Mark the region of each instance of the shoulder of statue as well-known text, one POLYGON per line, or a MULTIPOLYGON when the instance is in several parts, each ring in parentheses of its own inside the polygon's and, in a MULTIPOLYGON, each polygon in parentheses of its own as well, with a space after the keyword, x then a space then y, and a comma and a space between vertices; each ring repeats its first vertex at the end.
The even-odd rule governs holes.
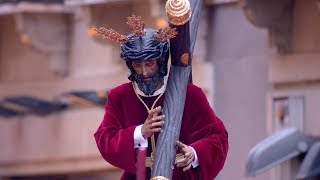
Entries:
POLYGON ((193 84, 189 83, 187 86, 187 93, 197 93, 202 92, 202 89, 199 87, 193 84))
POLYGON ((197 101, 201 99, 206 98, 205 94, 201 88, 193 84, 189 83, 187 86, 187 99, 195 100, 197 101))
POLYGON ((130 82, 126 83, 125 83, 111 89, 109 93, 109 97, 116 98, 116 99, 120 98, 129 93, 132 93, 133 92, 132 83, 130 82))

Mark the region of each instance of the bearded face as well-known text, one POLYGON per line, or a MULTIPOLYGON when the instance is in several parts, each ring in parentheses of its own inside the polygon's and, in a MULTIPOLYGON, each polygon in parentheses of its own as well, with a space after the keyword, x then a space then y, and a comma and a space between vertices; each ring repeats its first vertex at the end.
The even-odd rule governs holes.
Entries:
POLYGON ((133 75, 134 79, 138 85, 139 89, 146 95, 151 95, 159 88, 159 84, 162 79, 162 77, 159 72, 159 68, 158 64, 156 60, 146 60, 142 61, 135 61, 131 64, 135 72, 133 75))
POLYGON ((134 75, 135 80, 138 85, 139 89, 146 95, 151 95, 157 90, 160 80, 162 80, 162 78, 159 73, 160 72, 156 72, 152 73, 148 73, 147 76, 135 74, 134 75))

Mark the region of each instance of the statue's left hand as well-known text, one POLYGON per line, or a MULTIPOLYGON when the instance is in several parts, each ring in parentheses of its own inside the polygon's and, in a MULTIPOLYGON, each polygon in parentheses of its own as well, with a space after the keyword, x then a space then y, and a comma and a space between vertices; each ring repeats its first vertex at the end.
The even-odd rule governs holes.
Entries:
POLYGON ((181 159, 176 161, 177 168, 178 167, 183 167, 183 171, 186 171, 190 169, 193 161, 195 158, 195 157, 194 153, 191 147, 186 145, 179 141, 177 141, 177 146, 178 146, 180 151, 184 156, 185 157, 181 159))

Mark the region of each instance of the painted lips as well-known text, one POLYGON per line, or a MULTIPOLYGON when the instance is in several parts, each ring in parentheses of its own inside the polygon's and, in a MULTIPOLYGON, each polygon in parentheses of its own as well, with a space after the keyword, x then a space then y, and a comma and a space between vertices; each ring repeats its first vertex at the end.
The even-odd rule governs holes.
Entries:
POLYGON ((142 77, 143 81, 150 81, 152 79, 149 77, 143 77, 143 79, 142 77))

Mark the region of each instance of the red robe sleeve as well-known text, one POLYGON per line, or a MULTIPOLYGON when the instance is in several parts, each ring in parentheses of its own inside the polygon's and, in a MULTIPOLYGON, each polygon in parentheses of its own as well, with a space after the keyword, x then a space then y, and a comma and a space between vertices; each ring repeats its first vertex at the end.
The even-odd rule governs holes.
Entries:
POLYGON ((210 180, 214 179, 221 170, 224 164, 227 155, 228 147, 228 135, 226 130, 222 122, 215 114, 213 110, 210 106, 204 93, 200 88, 193 88, 190 93, 191 98, 189 103, 193 105, 191 107, 189 110, 191 111, 188 124, 191 123, 193 127, 191 133, 190 139, 190 144, 195 150, 197 154, 199 163, 198 167, 200 171, 200 175, 202 180, 210 180))
POLYGON ((111 164, 124 170, 131 173, 136 174, 136 168, 135 164, 136 160, 136 153, 134 149, 134 141, 133 137, 134 131, 136 126, 125 127, 122 120, 123 118, 123 113, 119 112, 120 105, 117 103, 121 102, 119 94, 113 91, 109 93, 107 104, 106 105, 104 118, 101 124, 98 129, 94 135, 98 148, 101 154, 105 160, 111 164))

